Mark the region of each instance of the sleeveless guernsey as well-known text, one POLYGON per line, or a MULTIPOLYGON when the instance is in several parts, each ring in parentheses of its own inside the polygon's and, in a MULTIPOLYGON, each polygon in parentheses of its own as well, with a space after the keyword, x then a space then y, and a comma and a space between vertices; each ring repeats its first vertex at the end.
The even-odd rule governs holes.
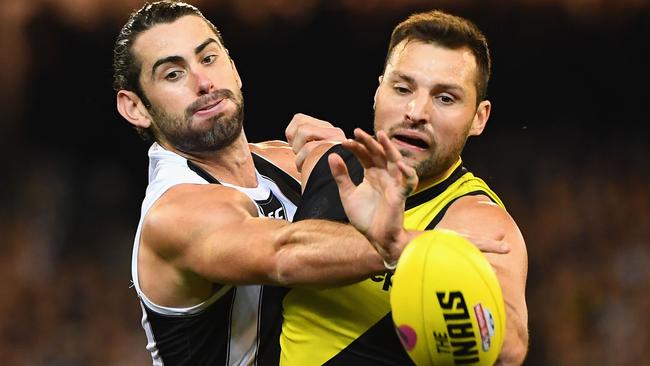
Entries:
POLYGON ((148 299, 139 286, 138 273, 138 253, 143 220, 151 206, 170 188, 179 184, 221 184, 242 191, 257 205, 260 215, 291 221, 294 215, 300 191, 299 183, 291 176, 260 156, 253 154, 258 184, 256 188, 245 188, 219 182, 188 160, 154 143, 149 150, 149 181, 141 211, 141 215, 134 242, 132 261, 132 272, 133 284, 140 299, 143 312, 142 322, 148 341, 146 348, 151 354, 154 365, 277 365, 280 351, 278 339, 281 325, 281 301, 288 289, 272 286, 253 285, 243 286, 215 285, 215 290, 207 300, 188 308, 172 308, 157 305, 148 299))
MULTIPOLYGON (((351 285, 323 290, 292 288, 284 298, 284 320, 281 338, 281 365, 402 365, 413 364, 402 347, 393 327, 389 300, 392 272, 388 272, 351 285)), ((499 199, 484 182, 462 167, 459 159, 450 175, 422 191, 407 198, 404 222, 405 228, 418 230, 433 229, 442 218, 449 206, 460 197, 479 194, 488 196, 496 203, 503 206, 499 199)), ((318 218, 347 222, 337 188, 324 156, 317 164, 311 174, 295 219, 318 218)), ((363 179, 363 169, 353 154, 337 145, 328 152, 336 152, 344 158, 353 182, 358 185, 363 179)))

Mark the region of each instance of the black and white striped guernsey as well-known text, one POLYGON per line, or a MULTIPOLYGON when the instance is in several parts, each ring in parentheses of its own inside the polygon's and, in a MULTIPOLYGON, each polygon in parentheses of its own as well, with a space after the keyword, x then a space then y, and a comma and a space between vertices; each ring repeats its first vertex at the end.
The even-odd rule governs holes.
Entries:
POLYGON ((299 182, 263 157, 253 154, 258 184, 257 188, 245 188, 219 182, 188 160, 154 143, 149 150, 149 181, 142 207, 140 220, 135 238, 132 259, 132 275, 134 286, 140 299, 143 312, 142 322, 148 341, 146 348, 151 354, 154 365, 277 365, 279 361, 279 338, 282 320, 282 300, 287 290, 281 287, 261 285, 233 286, 215 284, 213 295, 203 302, 187 308, 174 308, 159 306, 148 299, 139 286, 137 260, 143 219, 156 200, 171 187, 182 183, 203 184, 221 184, 241 191, 253 200, 261 215, 292 221, 300 193, 299 182))

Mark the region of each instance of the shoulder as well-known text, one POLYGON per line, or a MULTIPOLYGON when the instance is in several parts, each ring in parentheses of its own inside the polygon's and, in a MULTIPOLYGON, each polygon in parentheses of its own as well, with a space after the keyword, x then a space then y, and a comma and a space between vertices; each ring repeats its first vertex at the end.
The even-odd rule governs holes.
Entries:
POLYGON ((302 178, 304 185, 308 181, 311 174, 316 169, 317 163, 320 169, 327 168, 327 171, 329 171, 327 160, 327 155, 334 152, 340 154, 345 151, 339 143, 333 142, 321 142, 318 146, 313 149, 305 159, 302 168, 302 178))
POLYGON ((469 195, 456 200, 450 207, 437 227, 453 230, 471 237, 499 240, 505 242, 511 250, 506 254, 484 253, 491 264, 497 269, 497 273, 502 272, 508 272, 513 280, 523 289, 527 275, 527 250, 523 235, 512 216, 502 207, 491 201, 486 195, 469 195))
POLYGON ((505 242, 510 248, 510 252, 504 255, 498 254, 486 253, 486 257, 493 265, 500 263, 519 273, 520 278, 525 278, 527 270, 527 250, 523 235, 513 217, 502 207, 495 203, 485 195, 468 195, 458 199, 450 206, 440 222, 436 227, 453 230, 471 237, 496 240, 505 242))
POLYGON ((295 178, 300 180, 300 174, 296 168, 295 159, 295 155, 290 145, 283 141, 276 140, 257 143, 250 143, 249 146, 252 152, 259 155, 268 160, 295 178))
POLYGON ((469 195, 461 197, 451 204, 443 219, 445 221, 459 227, 473 227, 487 234, 498 232, 508 232, 519 231, 515 222, 511 215, 502 207, 490 199, 487 195, 480 194, 478 195, 469 195))
POLYGON ((462 197, 452 204, 440 224, 458 232, 469 238, 483 238, 500 240, 506 243, 510 249, 509 253, 503 254, 487 252, 484 255, 495 271, 500 284, 506 309, 507 319, 507 330, 503 348, 499 357, 503 360, 516 359, 519 365, 526 352, 528 341, 527 329, 528 315, 525 295, 528 266, 528 257, 524 238, 515 221, 505 209, 491 201, 487 196, 478 195, 462 197))
POLYGON ((173 256, 182 252, 185 246, 190 243, 208 229, 217 229, 253 217, 257 216, 257 207, 246 195, 234 189, 216 184, 179 184, 166 191, 154 204, 147 213, 144 219, 142 229, 142 240, 143 244, 163 256, 173 256))

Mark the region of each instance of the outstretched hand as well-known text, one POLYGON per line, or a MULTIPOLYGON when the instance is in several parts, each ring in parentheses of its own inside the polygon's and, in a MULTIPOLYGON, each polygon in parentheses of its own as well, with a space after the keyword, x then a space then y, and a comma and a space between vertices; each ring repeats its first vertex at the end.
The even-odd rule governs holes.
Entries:
POLYGON ((364 169, 364 180, 357 186, 351 181, 347 168, 342 158, 336 154, 330 154, 328 160, 332 174, 337 184, 342 203, 350 223, 366 236, 386 262, 394 263, 410 238, 403 227, 403 220, 406 197, 417 187, 418 179, 415 169, 406 164, 397 148, 392 145, 384 131, 377 132, 377 140, 360 129, 355 129, 354 133, 356 140, 347 140, 341 143, 357 157, 364 169))

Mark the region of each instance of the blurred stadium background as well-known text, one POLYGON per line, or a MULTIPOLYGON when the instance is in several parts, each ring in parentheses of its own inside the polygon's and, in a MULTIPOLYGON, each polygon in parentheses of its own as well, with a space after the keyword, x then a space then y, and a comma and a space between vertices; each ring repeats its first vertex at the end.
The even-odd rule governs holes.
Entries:
MULTIPOLYGON (((244 81, 246 131, 252 141, 283 138, 284 126, 297 111, 332 121, 350 132, 355 125, 371 129, 372 98, 392 27, 413 11, 440 8, 468 17, 483 29, 491 42, 494 68, 489 94, 494 109, 484 136, 469 141, 464 160, 499 193, 526 236, 530 262, 528 289, 531 339, 527 365, 647 365, 650 346, 650 132, 648 110, 650 103, 650 2, 646 0, 366 0, 208 0, 193 1, 221 30, 244 81)), ((150 365, 136 297, 130 286, 130 250, 146 182, 146 147, 115 111, 110 52, 118 31, 131 10, 143 4, 136 0, 5 0, 0 3, 0 103, 0 161, 4 169, 0 192, 0 277, 0 358, 2 365, 150 365)))

